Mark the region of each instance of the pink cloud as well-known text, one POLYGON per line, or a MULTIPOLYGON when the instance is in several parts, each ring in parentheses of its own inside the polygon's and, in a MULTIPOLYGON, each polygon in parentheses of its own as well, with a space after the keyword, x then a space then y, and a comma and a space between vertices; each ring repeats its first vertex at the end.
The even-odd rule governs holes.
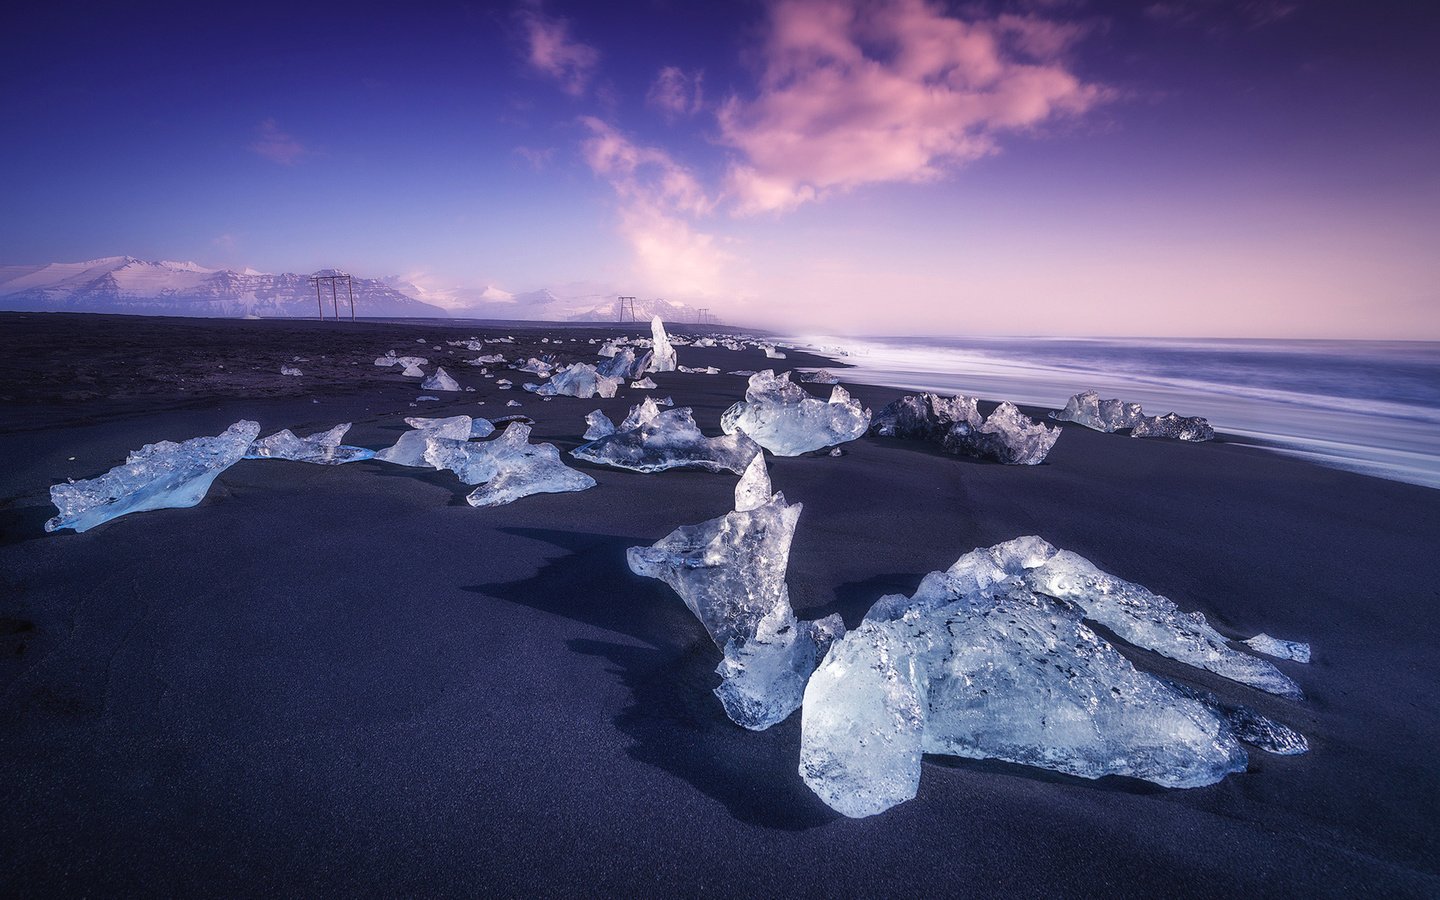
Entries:
POLYGON ((312 151, 296 138, 280 129, 274 118, 263 120, 257 127, 257 139, 249 145, 249 149, 266 159, 281 165, 293 166, 306 156, 311 155, 312 151))
POLYGON ((635 276, 647 286, 674 296, 712 296, 724 290, 727 271, 734 259, 713 235, 697 229, 691 219, 709 214, 715 205, 693 173, 660 148, 638 145, 608 123, 590 116, 581 120, 591 134, 582 144, 582 153, 591 170, 609 182, 619 201, 620 232, 634 252, 635 276))
POLYGON ((526 45, 526 60, 532 68, 555 81, 566 93, 576 97, 584 95, 598 65, 600 54, 596 48, 571 39, 569 20, 546 15, 536 2, 521 8, 516 14, 526 45))
POLYGON ((698 71, 690 75, 678 67, 666 66, 660 70, 646 97, 647 104, 660 111, 668 118, 672 119, 692 115, 703 107, 703 72, 698 71))
POLYGON ((955 166, 995 152, 999 133, 1031 129, 1057 117, 1084 113, 1106 96, 1102 88, 1082 83, 1064 64, 1063 53, 1081 33, 1080 28, 1028 16, 1008 15, 966 22, 923 0, 781 0, 771 7, 768 33, 760 57, 763 66, 758 94, 753 99, 729 98, 717 112, 722 141, 740 152, 728 175, 728 192, 738 214, 786 211, 830 193, 881 182, 920 182, 938 178, 955 166))

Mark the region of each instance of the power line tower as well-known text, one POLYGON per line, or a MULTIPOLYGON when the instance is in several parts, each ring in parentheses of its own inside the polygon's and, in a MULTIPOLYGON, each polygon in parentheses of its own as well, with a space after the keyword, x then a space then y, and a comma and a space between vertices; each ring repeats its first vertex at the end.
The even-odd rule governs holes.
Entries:
POLYGON ((710 314, 708 308, 699 308, 697 311, 697 323, 703 325, 710 324, 711 320, 710 314))
POLYGON ((332 269, 323 274, 318 273, 310 278, 310 282, 315 285, 317 293, 317 306, 320 318, 323 322, 324 316, 323 311, 322 282, 328 284, 332 300, 332 311, 335 319, 339 320, 338 305, 338 283, 343 281, 346 285, 350 308, 352 323, 355 319, 355 313, 352 278, 349 274, 332 269))
POLYGON ((639 322, 635 307, 636 298, 633 296, 619 296, 617 303, 617 320, 622 323, 627 321, 628 314, 628 321, 639 322))

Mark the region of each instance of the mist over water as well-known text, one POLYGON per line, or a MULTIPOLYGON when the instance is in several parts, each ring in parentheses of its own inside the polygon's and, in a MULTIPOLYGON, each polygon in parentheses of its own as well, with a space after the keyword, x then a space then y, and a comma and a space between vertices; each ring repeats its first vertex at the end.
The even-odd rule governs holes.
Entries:
POLYGON ((1103 395, 1142 403, 1147 414, 1203 415, 1229 439, 1311 459, 1317 463, 1440 489, 1440 342, 1410 342, 1153 339, 837 337, 805 336, 796 344, 847 351, 845 380, 1060 408, 1072 394, 1091 388, 1103 395))

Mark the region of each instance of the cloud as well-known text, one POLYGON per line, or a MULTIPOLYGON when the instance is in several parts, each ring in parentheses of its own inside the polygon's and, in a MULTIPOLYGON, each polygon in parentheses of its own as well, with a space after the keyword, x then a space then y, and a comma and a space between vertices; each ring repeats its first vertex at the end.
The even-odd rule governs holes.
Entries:
POLYGON ((669 119, 681 118, 698 112, 703 107, 703 71, 688 74, 678 67, 666 66, 661 69, 647 94, 646 101, 649 106, 659 110, 669 119))
POLYGON ((522 145, 514 148, 513 152, 522 158, 534 169, 538 171, 545 169, 553 159, 555 151, 554 147, 534 148, 522 145))
POLYGON ((538 72, 555 81, 565 93, 575 97, 584 96, 601 56, 596 48, 571 39, 569 20, 547 15, 538 3, 529 3, 517 11, 516 18, 522 30, 528 64, 538 72))
POLYGON ((767 34, 759 56, 762 66, 758 94, 749 100, 732 95, 717 112, 721 141, 740 153, 727 175, 727 191, 737 214, 787 211, 836 191, 883 182, 922 182, 938 178, 954 167, 996 152, 998 134, 1032 129, 1057 117, 1085 112, 1107 96, 1102 88, 1084 83, 1064 66, 1064 52, 1084 31, 1079 26, 1012 14, 965 21, 924 0, 781 0, 771 7, 767 34))
POLYGON ((660 148, 638 145, 609 124, 592 116, 581 119, 591 134, 582 144, 582 153, 591 170, 609 182, 619 201, 620 232, 633 249, 636 275, 653 289, 680 296, 711 296, 726 290, 726 271, 734 260, 714 235, 698 230, 690 220, 710 214, 715 205, 691 170, 677 162, 660 148))
POLYGON ((300 140, 280 129, 275 119, 269 118, 261 122, 257 127, 257 139, 249 145, 249 149, 264 158, 280 165, 292 166, 313 153, 300 140))

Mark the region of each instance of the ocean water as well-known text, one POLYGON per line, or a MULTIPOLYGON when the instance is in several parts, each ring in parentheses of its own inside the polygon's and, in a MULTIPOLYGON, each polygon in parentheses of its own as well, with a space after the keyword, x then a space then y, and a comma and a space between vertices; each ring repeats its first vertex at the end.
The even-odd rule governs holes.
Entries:
POLYGON ((1408 342, 1151 339, 835 337, 812 335, 796 338, 792 343, 832 355, 839 350, 855 369, 846 371, 846 380, 1060 408, 1071 395, 1092 387, 1103 396, 1141 402, 1147 414, 1204 415, 1227 439, 1313 460, 1317 463, 1440 489, 1440 342, 1408 342))

